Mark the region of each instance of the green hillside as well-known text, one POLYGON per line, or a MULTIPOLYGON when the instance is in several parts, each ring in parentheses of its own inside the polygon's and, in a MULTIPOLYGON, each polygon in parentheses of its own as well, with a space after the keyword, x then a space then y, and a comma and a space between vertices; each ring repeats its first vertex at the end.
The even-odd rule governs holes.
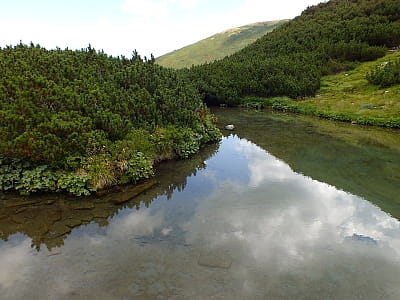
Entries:
POLYGON ((179 69, 180 68, 190 67, 193 65, 198 65, 220 59, 236 52, 255 41, 262 36, 288 21, 289 20, 279 20, 277 21, 261 22, 230 29, 207 38, 193 44, 166 54, 156 59, 156 63, 163 66, 179 69))
MULTIPOLYGON (((245 97, 267 97, 286 96, 299 101, 305 97, 313 97, 321 87, 321 81, 324 76, 352 70, 364 62, 376 60, 386 55, 389 49, 400 45, 400 0, 332 0, 307 8, 302 14, 234 54, 221 60, 199 66, 194 66, 188 71, 183 71, 197 87, 205 102, 211 105, 225 103, 231 105, 242 104, 245 97)), ((398 84, 400 62, 383 67, 377 66, 372 73, 368 75, 368 85, 389 87, 398 84)), ((366 124, 382 125, 381 121, 375 122, 373 118, 374 113, 369 110, 364 110, 359 117, 366 117, 366 124)), ((385 126, 400 127, 400 121, 390 122, 385 126)), ((340 112, 340 105, 333 105, 333 112, 340 112)), ((275 103, 276 108, 281 105, 286 110, 286 103, 275 103)), ((393 98, 392 101, 398 102, 400 98, 393 98)), ((368 74, 363 74, 365 80, 368 74)))

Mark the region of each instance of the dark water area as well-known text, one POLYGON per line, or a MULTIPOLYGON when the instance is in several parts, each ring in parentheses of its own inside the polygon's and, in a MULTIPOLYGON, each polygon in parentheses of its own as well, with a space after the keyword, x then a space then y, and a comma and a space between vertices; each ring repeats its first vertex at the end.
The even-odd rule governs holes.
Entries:
POLYGON ((347 125, 286 114, 229 109, 217 109, 220 127, 232 123, 237 127, 233 132, 223 130, 226 135, 219 145, 211 145, 189 160, 165 162, 158 167, 157 184, 146 192, 120 205, 115 204, 115 199, 130 199, 134 187, 125 186, 105 195, 80 200, 60 195, 39 195, 23 197, 4 194, 0 196, 0 299, 13 299, 400 299, 400 132, 347 125))

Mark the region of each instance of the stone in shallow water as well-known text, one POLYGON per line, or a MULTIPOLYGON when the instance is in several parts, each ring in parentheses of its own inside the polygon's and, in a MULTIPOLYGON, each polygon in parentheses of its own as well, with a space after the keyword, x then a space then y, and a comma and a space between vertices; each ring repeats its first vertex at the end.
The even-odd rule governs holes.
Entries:
POLYGON ((353 234, 352 236, 347 236, 345 239, 348 241, 359 242, 371 245, 377 245, 378 243, 376 240, 368 236, 361 235, 357 234, 353 234))
POLYGON ((112 201, 116 204, 120 204, 128 201, 142 193, 154 186, 158 182, 155 180, 150 180, 138 185, 137 185, 130 189, 124 192, 122 196, 118 198, 113 198, 112 201))
POLYGON ((79 201, 77 202, 73 202, 69 203, 69 205, 72 209, 77 210, 90 210, 95 208, 95 206, 93 202, 89 201, 79 201))
POLYGON ((51 257, 49 256, 54 256, 62 254, 61 250, 59 249, 53 249, 49 251, 48 256, 51 257))
POLYGON ((361 106, 360 104, 360 109, 369 109, 374 108, 374 105, 372 104, 362 104, 361 106))
POLYGON ((70 218, 72 219, 66 219, 64 222, 64 224, 68 227, 73 228, 78 226, 82 224, 82 221, 80 219, 76 219, 70 218))
POLYGON ((52 239, 53 238, 59 237, 71 232, 71 228, 66 225, 62 222, 58 222, 54 224, 53 224, 49 235, 52 239))
POLYGON ((214 268, 220 268, 229 269, 232 263, 232 259, 229 255, 228 253, 221 251, 208 251, 210 252, 205 252, 201 253, 198 260, 198 264, 202 266, 214 268))

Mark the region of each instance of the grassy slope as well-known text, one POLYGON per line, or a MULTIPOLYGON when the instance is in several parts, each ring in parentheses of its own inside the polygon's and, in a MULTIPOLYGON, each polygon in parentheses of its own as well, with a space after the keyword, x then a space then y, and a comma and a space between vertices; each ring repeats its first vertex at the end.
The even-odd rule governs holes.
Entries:
POLYGON ((375 61, 362 63, 353 70, 322 77, 321 86, 315 97, 309 97, 302 100, 294 100, 286 97, 270 98, 266 98, 248 97, 243 100, 243 105, 252 107, 271 106, 277 110, 289 111, 342 121, 355 121, 361 124, 400 128, 400 85, 395 85, 387 88, 383 88, 370 84, 366 79, 366 73, 373 69, 384 62, 394 60, 400 57, 400 52, 395 52, 387 55, 375 61), (369 107, 361 107, 366 104, 369 107))
POLYGON ((372 70, 376 65, 380 65, 383 62, 393 60, 400 56, 400 51, 386 56, 375 61, 361 64, 352 71, 344 72, 334 75, 323 77, 321 83, 321 89, 317 92, 317 97, 307 98, 303 101, 299 102, 299 105, 304 106, 308 105, 317 106, 320 110, 331 111, 336 111, 361 116, 382 117, 389 118, 400 117, 400 85, 396 85, 386 88, 382 88, 368 83, 365 77, 366 73, 372 70), (372 104, 373 108, 361 108, 365 104, 372 104))
POLYGON ((167 67, 177 68, 177 69, 191 66, 213 61, 234 53, 251 43, 280 25, 288 21, 289 20, 278 20, 280 21, 261 22, 227 30, 180 49, 164 55, 156 59, 156 62, 160 65, 167 67))

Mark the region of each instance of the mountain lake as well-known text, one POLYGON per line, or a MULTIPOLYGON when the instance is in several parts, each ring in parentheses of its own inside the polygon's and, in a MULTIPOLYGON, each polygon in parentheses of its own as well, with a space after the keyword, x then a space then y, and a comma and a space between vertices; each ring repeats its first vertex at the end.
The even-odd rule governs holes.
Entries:
POLYGON ((156 185, 132 199, 133 186, 122 186, 107 194, 81 199, 60 195, 17 196, 0 193, 0 299, 328 299, 400 299, 400 131, 359 126, 276 112, 221 108, 214 110, 224 137, 218 145, 210 145, 188 160, 164 162, 157 167, 156 185), (226 124, 235 124, 235 131, 224 130, 226 124))

